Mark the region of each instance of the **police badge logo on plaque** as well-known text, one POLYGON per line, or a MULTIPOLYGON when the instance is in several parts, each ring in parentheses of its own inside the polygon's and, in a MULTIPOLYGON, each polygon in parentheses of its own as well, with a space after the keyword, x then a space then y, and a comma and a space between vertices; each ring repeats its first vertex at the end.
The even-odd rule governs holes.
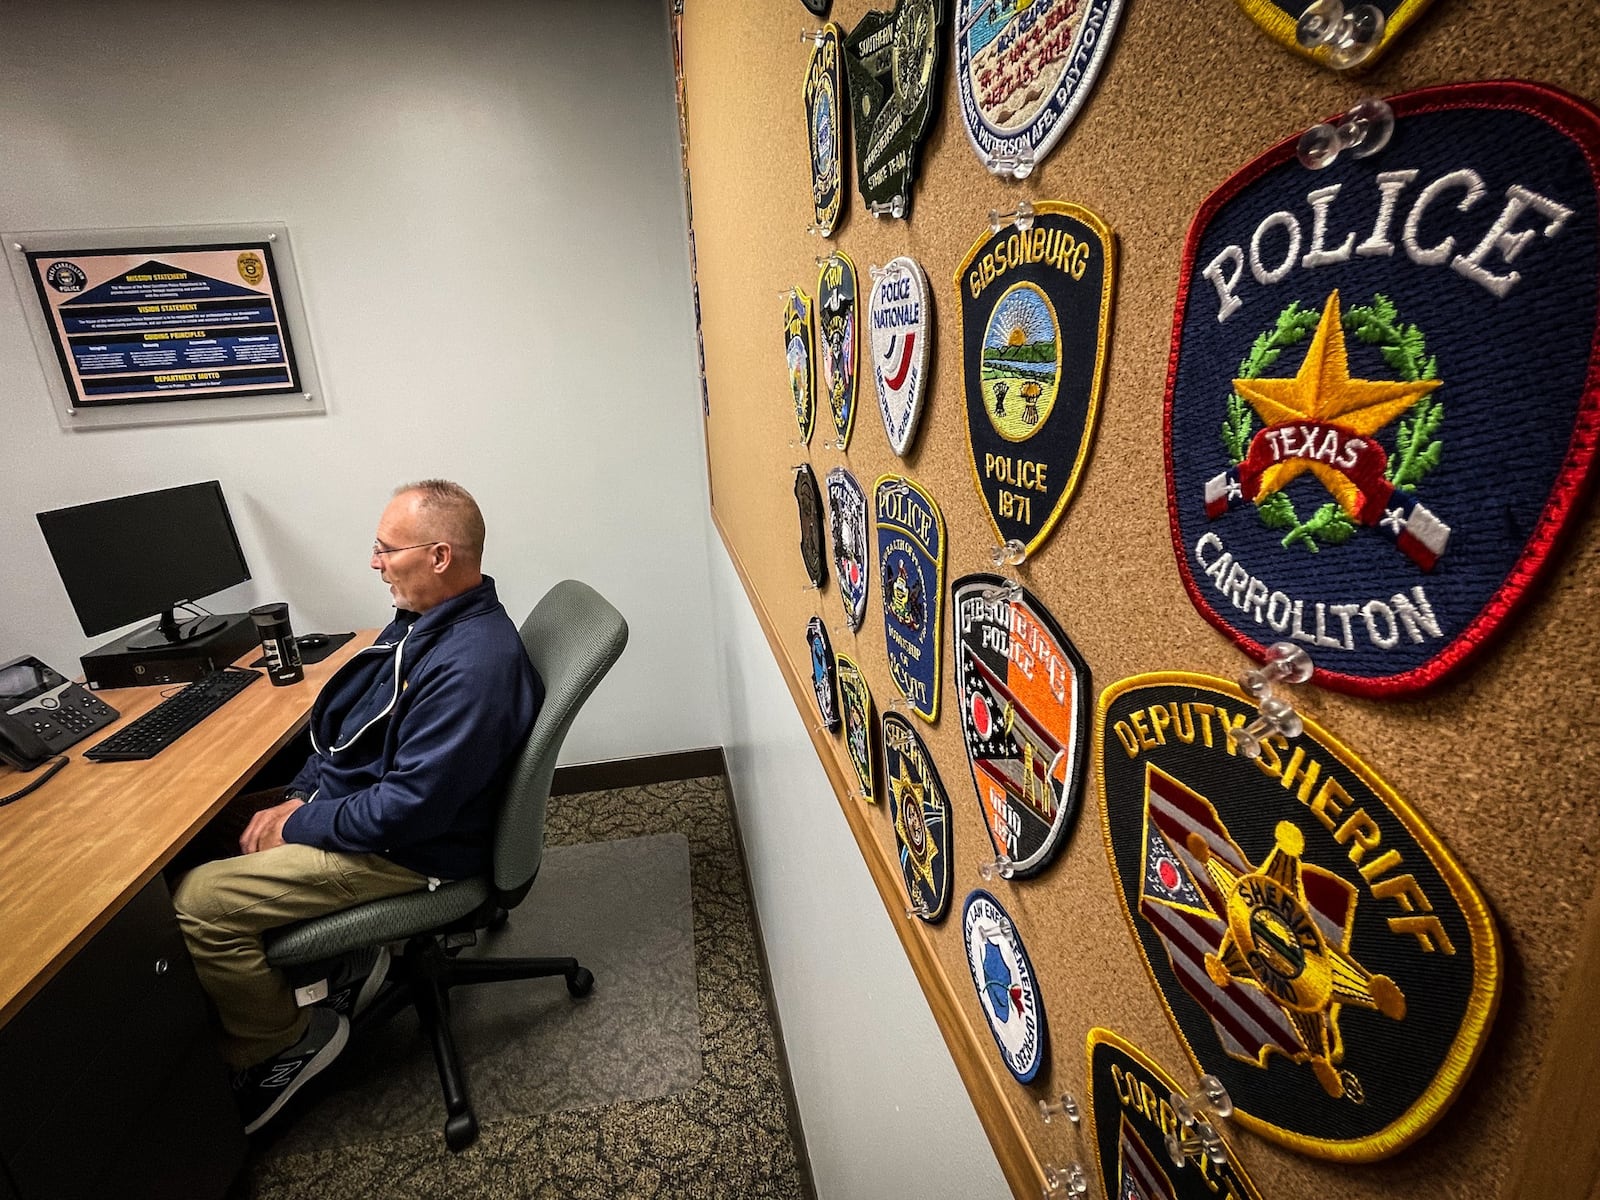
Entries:
POLYGON ((807 577, 813 587, 820 588, 826 579, 822 502, 814 472, 808 463, 795 468, 794 489, 800 529, 800 551, 807 577))
POLYGON ((912 909, 919 918, 930 923, 942 920, 948 908, 951 890, 951 813, 949 800, 928 750, 908 720, 892 710, 882 715, 883 764, 900 866, 912 909))
POLYGON ((945 19, 945 0, 897 0, 893 12, 869 11, 844 40, 856 150, 858 191, 872 213, 900 218, 908 215, 920 144, 928 130, 938 94, 936 80, 942 24, 945 19))
POLYGON ((1302 167, 1289 140, 1240 170, 1203 204, 1189 231, 1174 325, 1165 437, 1170 524, 1183 582, 1201 614, 1258 659, 1285 637, 1314 647, 1318 683, 1372 697, 1410 694, 1446 676, 1491 640, 1547 565, 1591 474, 1597 435, 1597 193, 1592 164, 1600 147, 1600 116, 1586 104, 1548 88, 1505 80, 1430 88, 1393 98, 1393 137, 1369 158, 1343 153, 1321 171, 1302 167))
POLYGON ((865 615, 870 576, 865 494, 853 475, 846 468, 836 467, 829 471, 826 481, 834 565, 845 615, 851 631, 859 629, 865 615))
POLYGON ((820 617, 813 616, 808 623, 806 633, 810 657, 812 685, 823 727, 831 732, 839 729, 838 683, 836 661, 826 627, 820 617))
POLYGON ((956 271, 969 442, 974 478, 1000 542, 1019 541, 1032 553, 1046 538, 1072 498, 1091 446, 1103 388, 1115 276, 1115 248, 1110 228, 1092 212, 1075 204, 1045 201, 1034 204, 1029 228, 1007 226, 977 239, 956 271))
POLYGON ((783 318, 786 360, 796 421, 801 443, 809 444, 815 424, 815 388, 814 339, 811 301, 802 289, 791 289, 785 299, 783 318))
POLYGON ((847 655, 839 653, 836 657, 840 706, 847 752, 859 784, 861 798, 874 804, 877 799, 874 783, 874 706, 869 686, 858 665, 847 655))
POLYGON ((873 371, 882 419, 891 448, 903 458, 916 434, 927 380, 932 330, 927 278, 920 265, 908 256, 899 256, 875 273, 869 296, 868 319, 873 371))
POLYGON ((1253 716, 1256 708, 1233 684, 1204 676, 1169 671, 1124 679, 1101 694, 1095 731, 1105 838, 1121 900, 1143 958, 1196 1071, 1220 1077, 1245 1128, 1313 1156, 1363 1162, 1394 1154, 1431 1128, 1463 1085, 1481 1051, 1501 990, 1501 952, 1493 920, 1478 890, 1421 818, 1359 757, 1308 719, 1299 737, 1269 736, 1258 759, 1244 757, 1230 732, 1253 716))
POLYGON ((981 1009, 1008 1071, 1023 1085, 1034 1081, 1045 1061, 1048 1045, 1044 1008, 1039 993, 1037 977, 1014 922, 995 897, 981 889, 969 893, 963 908, 963 937, 967 960, 981 1009))
POLYGON ((837 437, 837 447, 842 450, 848 448, 857 408, 857 347, 858 339, 857 284, 854 262, 841 251, 836 251, 822 262, 817 289, 817 322, 821 351, 818 366, 821 398, 826 401, 837 437))
POLYGON ((885 475, 876 480, 875 493, 879 579, 884 613, 887 656, 891 677, 914 712, 930 724, 937 719, 941 678, 940 660, 945 560, 945 523, 936 501, 918 484, 904 476, 885 475))
POLYGON ((811 175, 813 187, 814 231, 825 237, 833 233, 841 211, 843 190, 842 146, 843 90, 840 43, 843 31, 837 23, 829 22, 816 34, 805 77, 803 91, 809 138, 811 175))
POLYGON ((1024 588, 1008 589, 1004 580, 992 574, 964 576, 952 585, 952 619, 957 699, 967 755, 986 829, 996 853, 1011 861, 1014 877, 1025 878, 1040 872, 1057 854, 1078 813, 1092 704, 1089 669, 1085 661, 1038 598, 1024 588))

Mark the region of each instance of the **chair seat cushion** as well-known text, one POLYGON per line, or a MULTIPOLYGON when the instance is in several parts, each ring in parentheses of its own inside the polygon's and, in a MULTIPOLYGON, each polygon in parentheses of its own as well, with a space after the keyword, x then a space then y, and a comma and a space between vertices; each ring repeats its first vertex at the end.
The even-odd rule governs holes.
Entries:
POLYGON ((263 938, 268 961, 274 967, 297 966, 340 955, 359 948, 405 939, 460 920, 487 902, 491 890, 486 878, 474 878, 442 884, 434 891, 423 890, 372 901, 270 932, 263 938))

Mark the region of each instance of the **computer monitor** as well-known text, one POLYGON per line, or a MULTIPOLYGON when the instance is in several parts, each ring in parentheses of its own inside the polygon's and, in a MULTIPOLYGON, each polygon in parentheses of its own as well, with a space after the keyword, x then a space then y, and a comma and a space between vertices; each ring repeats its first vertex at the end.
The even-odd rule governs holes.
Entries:
POLYGON ((37 514, 38 522, 84 633, 92 637, 159 613, 159 622, 127 643, 133 649, 151 649, 191 641, 221 629, 227 623, 211 616, 178 621, 173 608, 251 579, 219 482, 210 481, 105 500, 37 514))

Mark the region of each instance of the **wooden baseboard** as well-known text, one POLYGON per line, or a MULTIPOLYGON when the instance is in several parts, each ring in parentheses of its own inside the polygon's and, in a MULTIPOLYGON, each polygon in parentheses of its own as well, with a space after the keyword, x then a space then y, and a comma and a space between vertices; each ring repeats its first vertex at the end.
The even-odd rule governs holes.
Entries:
POLYGON ((589 763, 557 766, 552 783, 550 795, 563 795, 695 778, 726 775, 726 766, 722 748, 718 746, 589 763))

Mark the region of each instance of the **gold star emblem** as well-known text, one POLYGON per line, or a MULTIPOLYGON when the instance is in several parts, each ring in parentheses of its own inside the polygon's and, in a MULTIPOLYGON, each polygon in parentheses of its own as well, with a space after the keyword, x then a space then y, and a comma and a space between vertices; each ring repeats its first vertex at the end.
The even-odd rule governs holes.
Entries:
MULTIPOLYGON (((1234 379, 1233 387, 1269 427, 1307 419, 1334 424, 1369 438, 1415 405, 1417 401, 1440 385, 1440 380, 1381 382, 1351 378, 1337 289, 1328 298, 1317 329, 1299 370, 1293 378, 1234 379)), ((1310 471, 1322 482, 1348 516, 1356 520, 1362 501, 1356 485, 1331 464, 1298 457, 1274 464, 1262 473, 1256 501, 1282 489, 1302 473, 1310 471)))
POLYGON ((895 799, 894 825, 910 871, 930 889, 935 887, 933 864, 938 854, 938 848, 926 825, 923 803, 925 786, 914 781, 909 772, 909 764, 903 760, 899 777, 891 781, 895 799))

